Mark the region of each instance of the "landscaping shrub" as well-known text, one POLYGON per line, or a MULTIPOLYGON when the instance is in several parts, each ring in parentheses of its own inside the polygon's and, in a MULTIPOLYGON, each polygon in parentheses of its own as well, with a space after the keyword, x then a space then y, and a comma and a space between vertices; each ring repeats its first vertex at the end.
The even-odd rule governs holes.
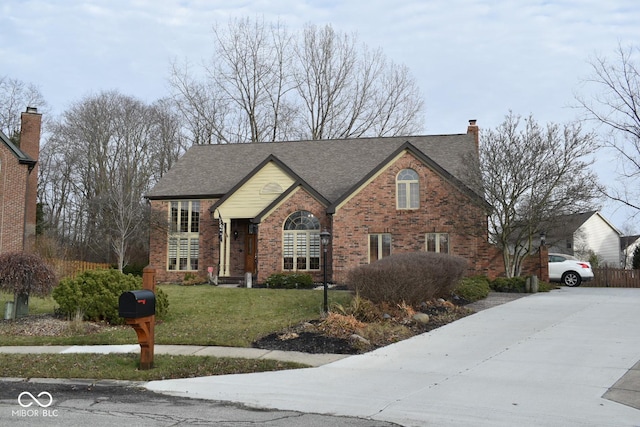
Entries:
MULTIPOLYGON (((119 317, 118 310, 119 297, 123 292, 142 289, 142 278, 128 274, 124 274, 116 270, 88 270, 74 278, 63 279, 58 286, 53 289, 53 298, 59 306, 59 312, 71 319, 79 313, 83 315, 83 320, 94 321, 105 321, 111 324, 124 324, 124 319, 119 317)), ((164 316, 168 309, 168 296, 160 289, 156 287, 156 315, 160 317, 164 316)))
POLYGON ((200 285, 206 283, 206 280, 202 278, 197 274, 195 273, 187 272, 184 276, 181 284, 184 286, 189 286, 200 285))
POLYGON ((526 286, 526 278, 521 276, 509 278, 504 277, 500 277, 493 280, 490 284, 491 289, 497 292, 501 292, 524 293, 526 286))
POLYGON ((435 297, 447 296, 464 275, 467 265, 466 260, 459 257, 445 254, 426 252, 415 252, 392 255, 368 265, 357 267, 349 271, 347 278, 349 288, 355 291, 362 297, 376 303, 384 302, 394 304, 405 303, 411 305, 416 305, 435 297))
POLYGON ((453 291, 453 294, 469 303, 477 301, 486 298, 491 290, 488 278, 484 276, 475 276, 473 277, 467 277, 461 280, 453 291))
POLYGON ((311 275, 299 273, 276 273, 271 275, 266 279, 265 284, 268 288, 283 289, 311 289, 315 286, 311 275))

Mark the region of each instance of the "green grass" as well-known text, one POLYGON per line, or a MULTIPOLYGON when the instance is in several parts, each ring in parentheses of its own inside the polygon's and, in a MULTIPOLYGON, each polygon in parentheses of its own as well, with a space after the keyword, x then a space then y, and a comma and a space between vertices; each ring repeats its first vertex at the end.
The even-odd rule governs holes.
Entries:
MULTIPOLYGON (((155 344, 215 345, 220 346, 251 347, 251 342, 264 335, 296 324, 302 321, 320 318, 322 311, 323 292, 312 290, 290 290, 223 288, 203 286, 160 285, 169 297, 169 314, 157 322, 155 332, 155 344)), ((154 355, 154 369, 142 371, 138 369, 139 354, 0 354, 0 377, 20 377, 114 379, 138 381, 268 371, 299 368, 305 365, 280 361, 192 356, 154 355)), ((98 333, 86 333, 83 328, 77 327, 62 336, 47 337, 43 336, 9 335, 4 327, 11 322, 0 322, 0 343, 5 346, 14 345, 86 345, 109 344, 137 344, 135 331, 129 326, 109 327, 98 333)), ((40 298, 30 298, 29 309, 30 315, 55 313, 56 303, 51 297, 40 298)), ((332 303, 347 304, 351 297, 348 292, 330 291, 329 298, 332 303)), ((4 315, 4 302, 14 299, 11 294, 0 293, 0 307, 4 315)))
MULTIPOLYGON (((322 292, 314 290, 250 289, 242 288, 221 288, 204 285, 199 286, 160 285, 169 297, 169 313, 165 318, 157 321, 155 331, 155 344, 209 345, 239 347, 251 347, 251 342, 264 335, 294 325, 302 321, 320 318, 322 311, 322 292)), ((35 336, 12 336, 0 333, 0 342, 4 345, 87 345, 110 344, 136 344, 137 340, 134 330, 130 326, 111 327, 104 331, 98 333, 51 337, 35 336)), ((29 314, 41 314, 54 313, 56 303, 51 297, 30 299, 29 314)), ((345 304, 351 299, 350 293, 339 291, 330 291, 329 297, 330 301, 345 304)), ((4 301, 12 299, 11 295, 0 293, 0 301, 4 310, 4 301)))
POLYGON ((306 365, 289 362, 282 362, 273 360, 253 359, 220 358, 204 356, 180 356, 158 355, 154 356, 154 369, 138 370, 139 355, 133 354, 0 354, 0 377, 39 378, 111 379, 135 381, 145 381, 229 374, 236 374, 302 368, 306 365))

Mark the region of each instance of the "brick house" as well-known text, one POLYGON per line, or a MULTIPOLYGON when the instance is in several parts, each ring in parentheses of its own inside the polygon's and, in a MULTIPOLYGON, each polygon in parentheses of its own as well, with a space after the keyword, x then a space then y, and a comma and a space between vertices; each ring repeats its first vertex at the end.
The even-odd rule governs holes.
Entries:
POLYGON ((240 278, 250 271, 259 284, 272 273, 297 271, 311 274, 321 282, 323 262, 320 233, 325 230, 331 234, 327 262, 331 281, 342 283, 349 269, 395 253, 414 251, 445 252, 467 258, 472 274, 486 274, 491 251, 487 236, 487 205, 475 183, 479 182, 477 169, 478 129, 474 121, 470 121, 466 134, 240 144, 193 146, 147 195, 151 206, 150 264, 160 281, 180 281, 189 272, 205 276, 208 270, 222 278, 240 278))
POLYGON ((0 132, 0 253, 28 251, 32 249, 35 237, 36 226, 37 186, 39 148, 41 127, 41 117, 36 108, 29 107, 21 115, 21 129, 19 138, 19 147, 10 140, 4 133, 0 132))

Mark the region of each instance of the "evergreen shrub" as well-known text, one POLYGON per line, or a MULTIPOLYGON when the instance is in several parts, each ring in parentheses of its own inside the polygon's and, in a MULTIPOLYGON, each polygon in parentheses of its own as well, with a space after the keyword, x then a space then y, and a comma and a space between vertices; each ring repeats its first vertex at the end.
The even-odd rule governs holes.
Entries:
POLYGON ((312 289, 315 285, 312 277, 310 274, 298 273, 274 273, 267 278, 265 282, 266 287, 277 289, 312 289))
MULTIPOLYGON (((106 270, 88 270, 73 278, 64 279, 53 290, 52 295, 59 307, 57 312, 71 319, 79 313, 83 315, 83 320, 92 321, 104 321, 110 324, 124 324, 124 319, 120 317, 118 312, 119 298, 123 292, 142 289, 142 278, 128 274, 124 274, 114 269, 106 270)), ((163 317, 167 313, 169 304, 168 297, 161 289, 156 288, 156 317, 163 317)))

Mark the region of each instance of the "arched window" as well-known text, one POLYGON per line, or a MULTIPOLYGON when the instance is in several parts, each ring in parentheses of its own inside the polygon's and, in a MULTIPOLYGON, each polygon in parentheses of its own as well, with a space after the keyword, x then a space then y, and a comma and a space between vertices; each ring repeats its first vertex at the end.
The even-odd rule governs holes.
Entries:
POLYGON ((396 191, 397 201, 397 209, 418 209, 420 204, 419 201, 419 177, 416 171, 412 169, 403 169, 398 174, 396 178, 397 192, 396 191))
POLYGON ((305 211, 297 211, 290 215, 285 221, 283 229, 283 269, 291 271, 312 270, 320 270, 320 222, 311 212, 305 211))

